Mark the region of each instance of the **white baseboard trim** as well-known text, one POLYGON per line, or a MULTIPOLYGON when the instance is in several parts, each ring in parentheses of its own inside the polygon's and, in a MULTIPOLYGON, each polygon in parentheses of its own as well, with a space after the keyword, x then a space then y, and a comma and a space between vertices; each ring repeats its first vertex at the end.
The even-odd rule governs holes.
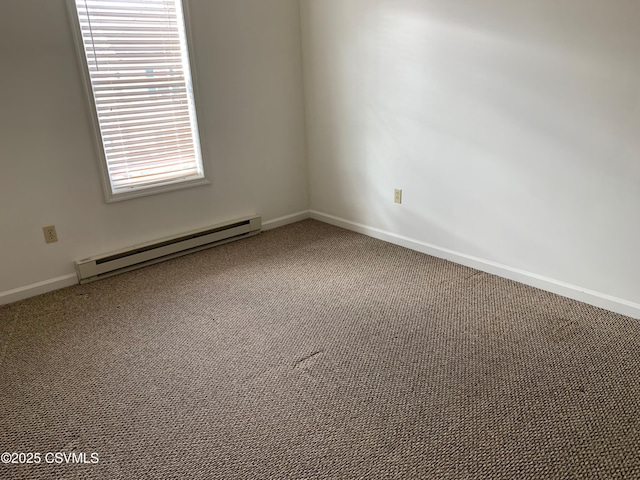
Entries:
MULTIPOLYGON (((35 296, 78 284, 78 276, 74 273, 63 276, 47 280, 0 293, 0 305, 4 305, 26 299, 35 296)), ((310 218, 310 212, 307 210, 267 221, 262 224, 262 230, 266 231, 310 218)))
POLYGON ((77 275, 74 273, 47 280, 0 293, 0 305, 8 304, 28 298, 78 284, 78 280, 77 275))
POLYGON ((263 222, 262 226, 262 230, 265 231, 273 229, 293 223, 304 220, 310 218, 310 210, 306 210, 300 212, 263 222))
POLYGON ((450 250, 362 224, 312 210, 309 212, 311 218, 356 232, 443 259, 528 285, 569 298, 640 320, 640 304, 584 288, 515 268, 450 250))

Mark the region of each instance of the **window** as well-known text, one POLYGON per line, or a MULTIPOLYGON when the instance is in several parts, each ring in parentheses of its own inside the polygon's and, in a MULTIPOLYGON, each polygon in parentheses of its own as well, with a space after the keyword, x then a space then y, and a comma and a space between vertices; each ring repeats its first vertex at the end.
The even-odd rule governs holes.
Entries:
POLYGON ((189 58, 185 23, 181 0, 69 0, 87 80, 87 89, 90 93, 102 163, 103 181, 108 202, 199 184, 208 183, 204 175, 189 58))

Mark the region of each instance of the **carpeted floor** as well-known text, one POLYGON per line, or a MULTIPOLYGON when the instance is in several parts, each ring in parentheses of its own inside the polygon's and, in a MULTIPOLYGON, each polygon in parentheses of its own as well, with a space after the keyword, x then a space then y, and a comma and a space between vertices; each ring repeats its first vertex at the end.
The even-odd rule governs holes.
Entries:
POLYGON ((40 452, 40 465, 0 464, 0 478, 213 479, 538 479, 640 478, 640 321, 615 314, 308 219, 247 239, 88 285, 74 287, 0 308, 0 452, 40 452), (47 452, 76 453, 75 461, 96 452, 98 464, 67 464, 63 455, 44 457, 47 452))

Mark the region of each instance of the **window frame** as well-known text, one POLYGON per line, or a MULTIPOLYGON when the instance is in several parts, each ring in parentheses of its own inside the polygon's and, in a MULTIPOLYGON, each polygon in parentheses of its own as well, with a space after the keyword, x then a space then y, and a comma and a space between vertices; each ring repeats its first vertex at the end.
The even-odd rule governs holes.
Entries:
POLYGON ((192 37, 191 18, 188 0, 177 0, 181 5, 189 67, 190 78, 195 110, 198 137, 200 150, 202 166, 202 178, 170 181, 163 185, 135 188, 130 191, 114 193, 112 189, 102 137, 89 69, 84 47, 83 38, 76 4, 76 0, 66 0, 68 14, 77 56, 90 117, 90 121, 94 146, 96 151, 105 203, 111 203, 211 184, 207 174, 206 159, 208 159, 204 130, 202 126, 204 122, 204 115, 200 106, 197 76, 194 59, 196 55, 192 37))

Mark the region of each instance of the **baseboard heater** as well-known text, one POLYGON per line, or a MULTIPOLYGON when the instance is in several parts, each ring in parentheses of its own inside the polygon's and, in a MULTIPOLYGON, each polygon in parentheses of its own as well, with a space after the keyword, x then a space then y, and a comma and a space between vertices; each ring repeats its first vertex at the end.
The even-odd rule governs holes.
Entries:
POLYGON ((258 234, 261 229, 261 217, 253 216, 178 235, 139 245, 126 249, 80 260, 75 262, 79 282, 83 284, 150 265, 173 258, 258 234))

